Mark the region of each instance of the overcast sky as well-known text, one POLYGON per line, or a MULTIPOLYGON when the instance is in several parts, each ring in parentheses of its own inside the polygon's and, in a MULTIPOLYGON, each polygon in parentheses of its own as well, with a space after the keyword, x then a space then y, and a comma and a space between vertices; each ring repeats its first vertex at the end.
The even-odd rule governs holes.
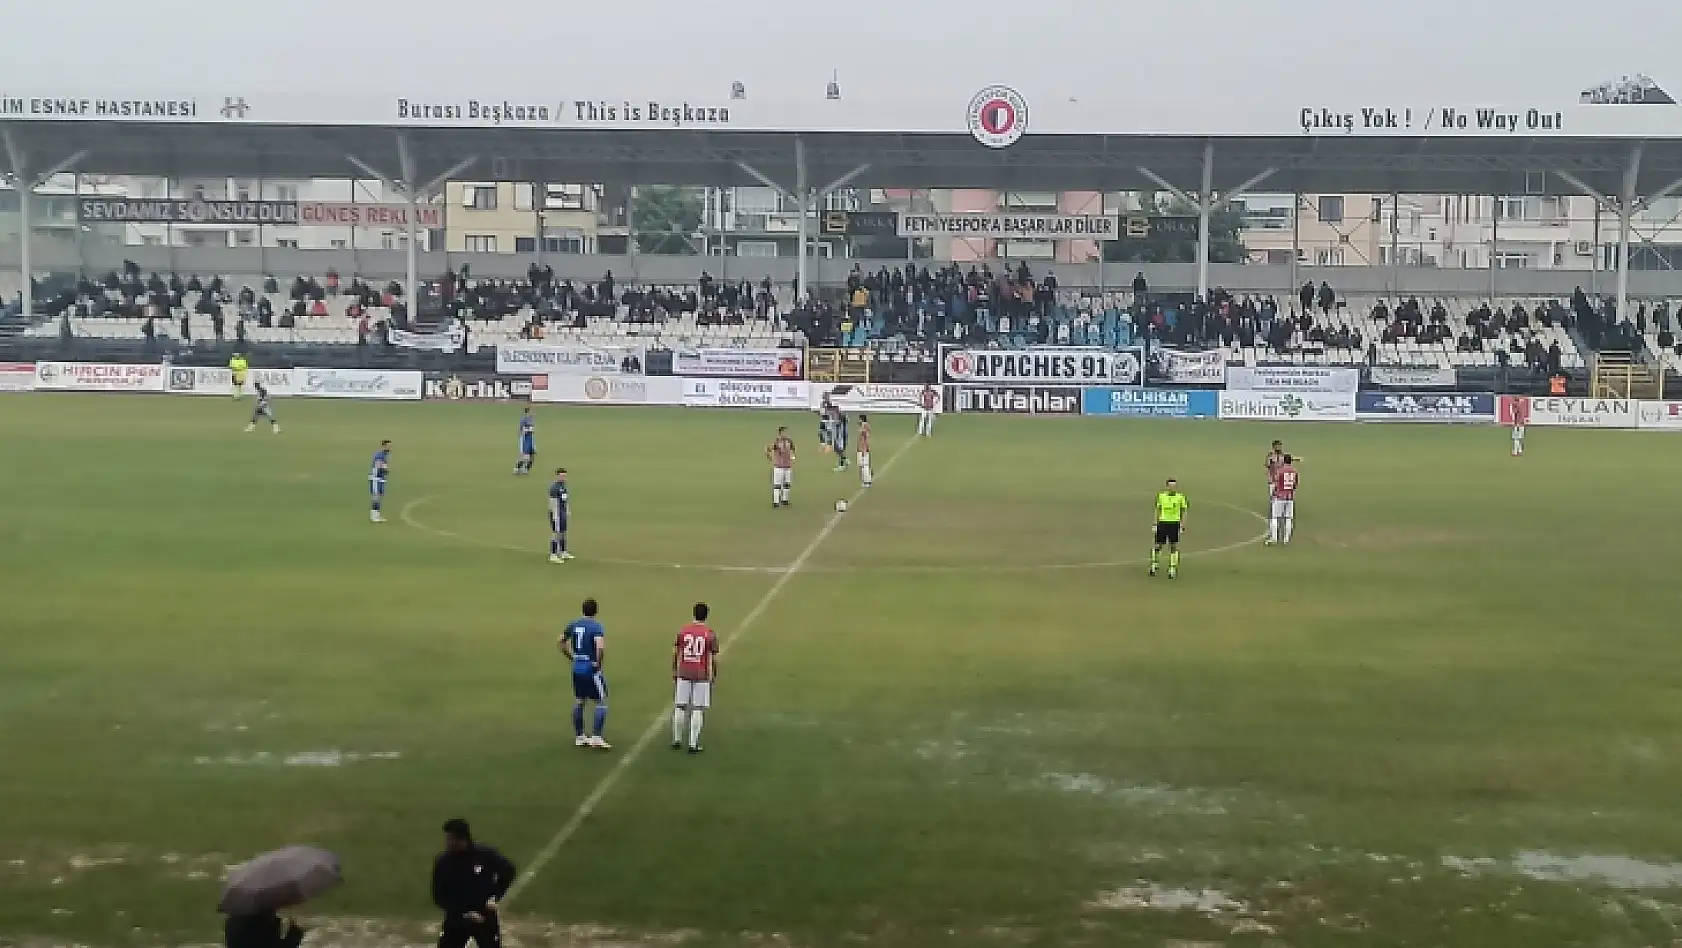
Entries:
POLYGON ((1296 95, 1405 94, 1524 97, 1645 71, 1682 100, 1682 2, 1655 0, 1586 4, 1578 0, 1172 0, 1144 3, 1129 0, 497 0, 219 0, 23 0, 10 4, 0 38, 0 92, 187 92, 209 95, 285 90, 355 88, 368 93, 573 97, 652 95, 723 99, 733 78, 747 82, 751 98, 819 97, 834 70, 847 97, 954 99, 995 81, 1015 85, 1029 97, 1130 98, 1165 83, 1205 96, 1236 88, 1296 95), (1220 52, 1205 58, 1181 52, 1196 34, 1220 52))

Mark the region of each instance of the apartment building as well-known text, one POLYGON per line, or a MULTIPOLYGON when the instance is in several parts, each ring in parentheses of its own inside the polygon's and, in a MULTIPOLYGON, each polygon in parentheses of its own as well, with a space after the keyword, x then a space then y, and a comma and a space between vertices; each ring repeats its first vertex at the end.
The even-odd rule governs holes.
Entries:
POLYGON ((618 254, 626 252, 625 200, 599 185, 517 182, 462 182, 447 182, 444 195, 444 247, 451 252, 511 254, 618 254))

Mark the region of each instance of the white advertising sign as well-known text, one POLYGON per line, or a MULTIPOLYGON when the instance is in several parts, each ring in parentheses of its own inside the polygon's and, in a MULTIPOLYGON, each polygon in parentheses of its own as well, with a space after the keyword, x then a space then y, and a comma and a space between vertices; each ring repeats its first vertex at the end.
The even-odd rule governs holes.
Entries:
POLYGON ((678 348, 673 351, 673 374, 682 376, 725 377, 775 379, 797 379, 802 376, 804 365, 804 350, 795 348, 751 349, 720 348, 678 348))
POLYGON ((445 352, 460 352, 467 343, 468 333, 467 329, 458 323, 441 332, 431 332, 425 333, 402 330, 393 328, 387 331, 389 343, 399 348, 445 352))
POLYGON ((1454 369, 1445 367, 1419 368, 1388 366, 1374 366, 1370 371, 1370 380, 1373 385, 1391 388, 1416 389, 1421 388, 1453 388, 1457 383, 1457 377, 1454 369))
POLYGON ((1119 217, 1111 215, 962 213, 935 214, 901 212, 898 217, 897 234, 901 237, 940 237, 1018 239, 1077 239, 1114 240, 1119 238, 1119 217))
POLYGON ((1152 352, 1153 360, 1161 377, 1169 383, 1182 384, 1221 385, 1225 377, 1226 355, 1222 350, 1211 350, 1194 352, 1160 348, 1152 352))
MULTIPOLYGON (((825 399, 845 413, 886 414, 921 414, 925 386, 913 384, 824 384, 812 383, 809 387, 809 407, 815 411, 821 409, 825 399)), ((944 400, 939 390, 934 388, 934 412, 942 413, 944 400)))
POLYGON ((418 371, 387 371, 383 370, 298 368, 291 372, 292 390, 276 394, 310 397, 368 399, 416 400, 421 399, 424 379, 423 373, 418 371))
POLYGON ((1309 392, 1240 390, 1228 389, 1219 392, 1219 415, 1220 419, 1287 421, 1352 421, 1356 419, 1356 395, 1352 392, 1309 392))
POLYGON ((1637 402, 1628 400, 1560 397, 1530 397, 1529 402, 1529 425, 1610 428, 1635 428, 1638 423, 1637 402))
POLYGON ((504 342, 497 345, 497 373, 502 374, 525 375, 607 375, 611 374, 642 375, 646 351, 640 345, 614 345, 560 344, 537 342, 504 342))
POLYGON ((36 367, 34 363, 20 363, 0 362, 0 392, 23 392, 33 390, 36 382, 36 367))
POLYGON ((35 367, 35 388, 42 390, 111 392, 162 392, 165 366, 157 364, 134 364, 38 362, 35 367))
POLYGON ((680 406, 685 404, 685 380, 673 377, 656 377, 605 375, 553 375, 542 381, 534 378, 531 399, 535 402, 579 404, 680 406))
POLYGON ((791 409, 805 410, 809 408, 809 384, 801 381, 760 381, 683 378, 682 404, 692 407, 725 407, 791 409))
POLYGON ((1682 431, 1682 401, 1641 401, 1638 407, 1638 427, 1647 430, 1661 430, 1682 431))
POLYGON ((1229 389, 1251 391, 1332 392, 1352 393, 1358 390, 1360 375, 1359 369, 1319 366, 1258 366, 1254 367, 1229 367, 1226 371, 1226 384, 1229 389))
MULTIPOLYGON (((210 367, 169 366, 166 372, 164 390, 170 394, 230 396, 233 392, 230 369, 210 367)), ((248 371, 246 391, 252 393, 255 384, 261 384, 274 396, 292 395, 294 369, 253 368, 248 371)))

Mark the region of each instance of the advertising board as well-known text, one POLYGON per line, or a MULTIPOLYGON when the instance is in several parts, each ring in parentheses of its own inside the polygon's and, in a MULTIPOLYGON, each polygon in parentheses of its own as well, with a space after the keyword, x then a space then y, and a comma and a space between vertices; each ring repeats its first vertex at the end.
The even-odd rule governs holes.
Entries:
POLYGON ((1357 417, 1362 421, 1448 423, 1493 423, 1496 415, 1496 396, 1490 393, 1447 393, 1362 391, 1357 395, 1357 417))
POLYGON ((730 348, 678 348, 673 350, 672 371, 674 375, 722 378, 773 379, 795 380, 802 377, 804 368, 804 350, 795 348, 744 349, 730 348))
POLYGON ((653 377, 610 375, 589 376, 579 375, 548 376, 545 384, 535 384, 531 395, 533 402, 579 404, 680 406, 685 404, 684 387, 686 380, 673 377, 653 377))
POLYGON ((1499 423, 1511 425, 1516 420, 1533 426, 1550 426, 1612 428, 1636 428, 1638 423, 1637 402, 1628 400, 1567 397, 1547 397, 1502 396, 1498 399, 1497 418, 1499 423))
MULTIPOLYGON (((924 386, 913 384, 882 384, 878 383, 856 384, 814 384, 810 384, 810 408, 820 410, 825 398, 842 411, 848 413, 885 414, 921 414, 924 386)), ((935 411, 940 412, 944 407, 936 387, 935 411)))
POLYGON ((533 385, 531 379, 510 379, 487 375, 475 374, 465 375, 450 374, 446 375, 429 375, 424 379, 422 395, 427 400, 503 401, 528 399, 532 395, 533 385))
POLYGON ((1223 419, 1285 421, 1352 421, 1356 419, 1356 396, 1355 392, 1313 392, 1236 390, 1228 389, 1218 393, 1219 417, 1223 419))
POLYGON ((0 362, 0 393, 22 392, 34 390, 36 379, 36 364, 29 362, 0 362))
POLYGON ((1641 401, 1638 406, 1638 427, 1645 430, 1661 430, 1682 431, 1682 401, 1641 401))
POLYGON ((1082 389, 1076 387, 1008 386, 1003 385, 983 386, 968 386, 948 385, 943 388, 944 408, 946 412, 1034 415, 1079 415, 1082 411, 1082 389))
POLYGON ((619 345, 603 346, 579 344, 557 344, 537 342, 504 342, 497 345, 497 372, 501 374, 522 375, 608 375, 612 374, 641 375, 645 361, 644 347, 634 345, 619 345))
POLYGON ((1321 366, 1257 366, 1253 367, 1229 367, 1226 371, 1226 384, 1229 389, 1248 391, 1274 391, 1354 393, 1359 387, 1360 371, 1353 368, 1321 366))
POLYGON ((163 392, 165 366, 156 364, 50 362, 37 362, 35 366, 34 388, 41 390, 108 392, 163 392))
POLYGON ((1142 381, 1142 350, 1136 348, 1116 350, 1081 347, 1041 347, 1018 350, 976 350, 948 347, 941 351, 942 380, 959 384, 1056 385, 1139 385, 1142 381))
POLYGON ((1426 388, 1454 388, 1457 384, 1457 376, 1454 369, 1445 367, 1419 368, 1388 366, 1375 366, 1370 369, 1369 378, 1372 385, 1380 387, 1409 389, 1426 388))
POLYGON ((1206 418, 1218 416, 1219 407, 1218 397, 1215 391, 1198 390, 1132 388, 1086 388, 1082 395, 1082 414, 1097 416, 1206 418))
POLYGON ((1157 348, 1151 352, 1152 370, 1151 376, 1173 384, 1185 384, 1218 386, 1224 383, 1226 368, 1226 353, 1220 350, 1186 351, 1163 348, 1157 348))
POLYGON ((800 381, 757 381, 751 380, 682 378, 682 404, 691 407, 724 407, 790 409, 805 410, 809 408, 809 385, 800 381))

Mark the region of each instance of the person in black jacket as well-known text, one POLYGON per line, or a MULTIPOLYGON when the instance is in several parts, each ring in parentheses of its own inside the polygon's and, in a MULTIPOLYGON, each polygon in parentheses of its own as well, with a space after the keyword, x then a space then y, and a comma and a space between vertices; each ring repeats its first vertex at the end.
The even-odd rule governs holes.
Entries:
POLYGON ((498 905, 515 879, 515 866, 494 848, 475 843, 466 820, 452 819, 443 825, 446 847, 436 860, 432 880, 432 895, 435 905, 445 913, 438 948, 464 948, 470 939, 480 948, 500 948, 500 928, 497 913, 498 905))
POLYGON ((262 913, 229 916, 225 924, 225 948, 299 948, 305 932, 296 923, 289 920, 284 927, 274 911, 262 913))

